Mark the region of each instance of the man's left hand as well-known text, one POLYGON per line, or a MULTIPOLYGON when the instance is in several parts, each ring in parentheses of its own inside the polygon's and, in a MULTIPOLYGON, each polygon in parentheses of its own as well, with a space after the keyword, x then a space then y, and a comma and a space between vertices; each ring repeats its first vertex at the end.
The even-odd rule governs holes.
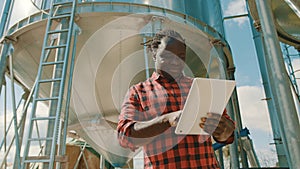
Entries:
POLYGON ((235 129, 234 124, 232 121, 221 115, 216 113, 207 113, 207 117, 202 117, 200 122, 199 126, 204 129, 204 131, 212 135, 216 141, 223 142, 227 140, 232 134, 234 130, 235 129))

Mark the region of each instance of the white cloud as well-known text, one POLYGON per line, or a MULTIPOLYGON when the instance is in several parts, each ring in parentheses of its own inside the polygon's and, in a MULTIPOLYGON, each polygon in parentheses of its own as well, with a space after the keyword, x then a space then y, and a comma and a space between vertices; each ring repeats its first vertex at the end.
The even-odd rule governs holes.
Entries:
POLYGON ((10 20, 13 21, 10 24, 11 27, 13 23, 14 24, 18 21, 22 19, 26 16, 28 16, 38 11, 30 1, 31 0, 15 0, 13 8, 12 15, 10 20))
MULTIPOLYGON (((224 14, 226 16, 234 16, 243 14, 247 13, 246 6, 246 4, 244 0, 233 0, 229 2, 227 7, 225 7, 224 14)), ((231 21, 238 23, 239 27, 240 26, 246 22, 247 22, 247 18, 245 17, 239 17, 241 18, 236 18, 231 21)))
MULTIPOLYGON (((298 88, 300 87, 300 59, 298 58, 292 60, 292 64, 294 72, 295 77, 297 82, 298 88)), ((286 69, 288 70, 287 66, 288 66, 286 63, 286 69)))
MULTIPOLYGON (((300 73, 300 72, 299 72, 299 71, 300 67, 300 59, 295 59, 292 61, 293 65, 294 71, 297 71, 298 72, 300 73)), ((299 77, 298 75, 299 78, 300 76, 300 74, 299 73, 299 77)))
POLYGON ((256 86, 242 86, 237 88, 239 100, 240 110, 242 118, 243 124, 243 125, 252 130, 253 129, 259 130, 271 133, 271 128, 269 115, 267 107, 266 101, 260 100, 265 98, 264 94, 264 90, 260 87, 256 86))
POLYGON ((300 59, 296 58, 298 59, 293 59, 292 62, 293 68, 295 73, 295 77, 297 80, 297 84, 299 88, 300 86, 300 59))
MULTIPOLYGON (((24 134, 23 136, 22 149, 23 150, 25 146, 25 137, 28 135, 29 121, 31 110, 31 106, 29 106, 28 109, 26 118, 24 134)), ((48 124, 44 122, 46 121, 40 121, 42 122, 38 122, 39 129, 39 133, 41 136, 42 137, 46 137, 47 125, 48 124)), ((4 116, 3 112, 0 112, 0 144, 3 140, 4 136, 4 116)), ((15 135, 14 127, 14 123, 13 122, 7 134, 7 145, 9 145, 15 135)), ((48 109, 45 105, 41 104, 40 103, 37 107, 38 112, 41 112, 37 115, 40 116, 46 116, 48 109)), ((9 109, 8 108, 6 119, 7 117, 6 124, 6 128, 8 128, 13 115, 12 111, 9 109)), ((35 142, 32 144, 31 151, 33 151, 29 153, 33 153, 37 154, 37 152, 39 149, 37 145, 39 143, 35 142)), ((18 125, 20 121, 22 116, 21 111, 22 113, 22 107, 20 107, 20 109, 18 111, 18 125)), ((35 126, 34 124, 33 133, 33 137, 37 137, 37 131, 35 126)), ((9 151, 11 152, 15 152, 15 143, 13 143, 12 150, 9 151)), ((10 160, 13 160, 11 157, 10 158, 10 160)), ((0 151, 0 155, 1 157, 1 153, 0 151)), ((0 157, 0 161, 1 163, 1 159, 0 157)), ((1 152, 3 149, 2 147, 1 152)), ((23 154, 22 151, 21 154, 23 154)))
POLYGON ((276 150, 274 149, 265 149, 263 150, 257 150, 256 153, 258 157, 259 162, 262 168, 263 167, 276 167, 276 163, 278 162, 277 156, 274 154, 276 154, 276 150))
MULTIPOLYGON (((296 57, 298 58, 292 58, 292 63, 295 79, 296 77, 296 83, 299 91, 300 89, 300 58, 296 57)), ((297 99, 296 93, 295 95, 294 93, 294 97, 295 103, 294 101, 298 114, 298 118, 300 118, 300 105, 297 99)), ((296 56, 299 54, 297 50, 292 49, 288 51, 291 53, 289 54, 296 56)), ((287 71, 289 74, 288 70, 288 66, 289 65, 285 64, 287 71)), ((291 89, 293 90, 292 87, 291 89)))
MULTIPOLYGON (((0 115, 1 122, 0 123, 0 140, 2 143, 2 139, 4 138, 4 115, 0 115)), ((14 123, 12 123, 10 128, 11 128, 9 132, 8 132, 6 137, 7 137, 8 140, 11 140, 14 135, 14 123)), ((6 128, 10 127, 8 126, 11 121, 12 117, 13 117, 13 113, 9 111, 7 111, 6 122, 6 128)))
POLYGON ((240 112, 242 117, 243 126, 248 128, 250 131, 256 154, 261 165, 265 167, 275 166, 277 159, 276 153, 268 143, 273 142, 273 138, 272 131, 269 114, 267 106, 267 102, 264 100, 265 96, 263 88, 258 86, 242 86, 237 88, 238 95, 240 108, 240 112))

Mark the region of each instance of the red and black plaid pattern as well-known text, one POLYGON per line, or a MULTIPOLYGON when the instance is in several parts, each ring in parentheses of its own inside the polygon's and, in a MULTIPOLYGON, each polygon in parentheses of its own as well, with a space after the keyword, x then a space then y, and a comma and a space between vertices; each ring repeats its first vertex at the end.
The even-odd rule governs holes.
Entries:
MULTIPOLYGON (((182 110, 192 83, 192 79, 184 76, 171 83, 154 72, 151 78, 130 88, 124 100, 117 129, 120 145, 126 148, 129 148, 134 151, 137 147, 132 142, 132 138, 129 137, 130 128, 135 122, 140 121, 150 120, 160 115, 180 110, 182 110)), ((213 152, 211 137, 207 136, 196 135, 194 136, 183 136, 174 134, 175 127, 172 127, 158 136, 150 143, 144 146, 144 161, 145 169, 181 169, 202 168, 200 169, 209 168, 219 168, 213 152)), ((229 116, 225 113, 223 114, 229 118, 229 116)))

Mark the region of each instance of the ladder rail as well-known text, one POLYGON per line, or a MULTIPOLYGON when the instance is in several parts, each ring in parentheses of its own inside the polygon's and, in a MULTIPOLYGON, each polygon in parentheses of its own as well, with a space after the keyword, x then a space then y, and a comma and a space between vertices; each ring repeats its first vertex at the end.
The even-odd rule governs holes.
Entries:
MULTIPOLYGON (((65 79, 60 82, 59 96, 58 105, 56 112, 56 114, 57 120, 56 118, 54 126, 57 126, 58 126, 60 122, 60 118, 62 106, 63 97, 64 93, 65 85, 65 81, 67 72, 68 62, 70 50, 65 50, 64 57, 64 68, 62 72, 62 77, 60 78, 65 79)), ((72 8, 71 14, 72 12, 71 18, 70 16, 68 27, 69 25, 69 31, 67 36, 66 45, 66 46, 70 46, 71 39, 72 37, 74 17, 76 5, 77 0, 74 0, 72 6, 71 10, 72 8)), ((54 141, 52 142, 51 153, 51 161, 54 161, 55 155, 56 146, 56 142, 54 141)), ((57 127, 56 130, 55 129, 53 135, 55 138, 56 141, 58 136, 59 130, 58 132, 59 128, 57 127)), ((49 168, 52 168, 53 164, 51 163, 50 162, 49 168)))
MULTIPOLYGON (((77 42, 77 38, 81 31, 79 27, 75 24, 76 28, 73 30, 75 31, 74 34, 73 45, 71 61, 70 69, 70 73, 68 82, 67 93, 66 110, 64 118, 64 123, 63 132, 64 134, 62 138, 62 143, 64 143, 66 142, 67 133, 67 129, 69 116, 69 108, 71 93, 71 89, 72 85, 73 77, 74 64, 73 64, 75 60, 76 51, 76 47, 75 43, 77 42)), ((65 143, 64 145, 61 150, 61 154, 64 155, 66 151, 66 148, 65 143)))
POLYGON ((73 28, 77 0, 69 1, 59 5, 55 3, 55 0, 52 0, 48 18, 41 56, 34 93, 32 109, 30 119, 29 131, 28 133, 26 146, 24 152, 24 157, 22 160, 22 169, 25 168, 27 163, 43 162, 43 159, 34 160, 30 160, 30 157, 28 157, 31 141, 37 141, 46 140, 45 155, 49 155, 50 158, 47 167, 51 169, 53 168, 55 159, 56 151, 56 145, 59 141, 58 140, 60 120, 61 115, 62 111, 62 104, 64 96, 65 85, 66 81, 66 77, 68 70, 68 65, 70 50, 73 28), (39 120, 48 120, 48 132, 46 137, 42 138, 38 135, 38 138, 32 138, 32 132, 34 128, 33 125, 39 120), (59 15, 61 19, 62 24, 64 21, 66 25, 61 24, 61 30, 50 30, 53 21, 57 18, 56 14, 58 10, 62 5, 66 5, 71 6, 71 11, 69 14, 59 15), (49 117, 36 117, 37 105, 39 101, 50 101, 49 117), (51 83, 50 92, 51 97, 45 98, 39 98, 39 91, 41 83, 51 83), (45 79, 41 80, 42 78, 44 67, 48 65, 54 65, 52 79, 45 79), (62 59, 55 62, 46 62, 49 54, 52 50, 57 50, 57 56, 62 55, 62 59), (60 44, 54 46, 54 41, 48 46, 49 37, 55 34, 60 34, 60 36, 68 36, 60 40, 63 40, 56 43, 60 44), (50 114, 55 112, 55 118, 50 114), (68 18, 70 22, 66 22, 68 18), (63 35, 63 33, 67 33, 67 35, 63 35), (65 42, 63 44, 60 42, 65 42))
MULTIPOLYGON (((285 51, 283 53, 283 57, 285 57, 285 62, 287 65, 287 70, 288 76, 290 80, 292 88, 294 91, 297 97, 298 101, 300 101, 300 94, 298 85, 296 75, 295 77, 296 70, 295 72, 294 67, 292 63, 292 57, 291 59, 292 54, 290 54, 289 48, 291 47, 286 44, 282 44, 282 48, 284 48, 281 50, 285 51)), ((297 56, 296 54, 295 56, 297 56)))
MULTIPOLYGON (((36 113, 37 103, 36 99, 38 98, 39 90, 39 83, 36 83, 35 86, 35 88, 33 96, 33 101, 31 113, 30 117, 30 121, 34 118, 35 118, 36 113)), ((24 169, 25 167, 25 157, 28 155, 30 146, 30 142, 28 140, 27 142, 24 151, 23 155, 22 164, 21 168, 24 169)), ((45 49, 46 44, 47 46, 48 36, 45 36, 44 38, 43 45, 40 62, 39 64, 41 65, 42 64, 44 60, 44 56, 46 52, 45 49)), ((53 12, 53 8, 50 8, 47 24, 46 27, 46 31, 47 33, 50 29, 51 23, 52 22, 49 18, 50 16, 51 18, 51 13, 53 12)), ((33 124, 34 123, 30 123, 28 131, 28 134, 26 138, 30 138, 32 136, 33 124)), ((37 79, 39 79, 41 76, 42 72, 42 68, 40 65, 38 71, 37 75, 37 79)))
POLYGON ((13 56, 10 52, 9 57, 10 74, 11 82, 11 87, 12 99, 11 101, 13 114, 14 124, 15 138, 15 142, 16 148, 15 157, 16 161, 14 161, 15 164, 19 166, 17 167, 20 168, 20 163, 21 165, 20 158, 20 145, 18 127, 17 114, 16 110, 15 95, 14 81, 13 64, 13 56))
POLYGON ((5 76, 4 78, 6 67, 7 61, 7 57, 8 57, 7 53, 9 49, 11 44, 4 41, 4 43, 5 44, 1 45, 0 66, 0 93, 1 95, 2 86, 5 82, 5 76))

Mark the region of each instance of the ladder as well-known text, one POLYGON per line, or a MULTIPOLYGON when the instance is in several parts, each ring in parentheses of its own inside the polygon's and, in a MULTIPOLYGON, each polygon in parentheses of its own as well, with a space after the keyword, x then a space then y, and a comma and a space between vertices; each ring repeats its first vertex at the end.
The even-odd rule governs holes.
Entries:
POLYGON ((283 55, 285 62, 287 66, 288 75, 290 80, 293 87, 293 89, 298 99, 299 102, 300 100, 300 95, 299 88, 297 83, 297 79, 295 75, 296 72, 300 70, 294 70, 294 68, 292 62, 293 56, 300 56, 299 54, 291 54, 290 51, 290 47, 293 47, 282 43, 281 45, 283 53, 283 55))
POLYGON ((57 155, 57 146, 61 139, 58 135, 61 135, 61 118, 63 110, 63 105, 65 85, 68 81, 66 80, 72 35, 77 0, 73 0, 65 2, 56 2, 60 0, 52 0, 49 12, 45 35, 42 50, 40 62, 37 75, 32 105, 32 109, 29 122, 28 134, 26 139, 24 153, 19 168, 25 169, 31 164, 43 164, 43 168, 53 169, 56 161, 58 164, 67 162, 66 157, 57 155), (49 108, 48 112, 40 114, 37 108, 39 104, 46 104, 49 108), (42 148, 39 155, 35 156, 31 153, 38 143, 42 148), (41 136, 39 132, 39 127, 45 125, 49 128, 47 128, 47 133, 41 136), (53 36, 57 37, 57 41, 51 40, 53 36))

